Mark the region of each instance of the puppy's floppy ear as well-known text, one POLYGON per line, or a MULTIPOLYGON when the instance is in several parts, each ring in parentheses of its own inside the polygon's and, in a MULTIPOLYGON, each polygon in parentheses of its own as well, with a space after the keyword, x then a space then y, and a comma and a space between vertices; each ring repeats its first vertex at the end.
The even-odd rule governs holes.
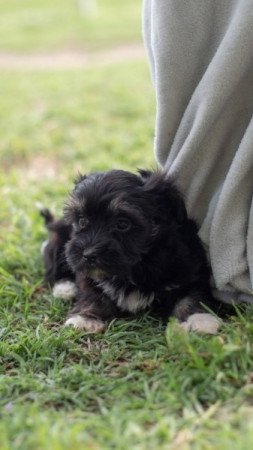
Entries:
POLYGON ((143 188, 146 193, 152 196, 154 205, 156 205, 159 213, 162 217, 168 217, 172 219, 174 218, 179 223, 183 223, 187 218, 187 214, 184 201, 182 196, 179 191, 166 174, 158 171, 155 172, 139 170, 140 175, 143 181, 143 188))

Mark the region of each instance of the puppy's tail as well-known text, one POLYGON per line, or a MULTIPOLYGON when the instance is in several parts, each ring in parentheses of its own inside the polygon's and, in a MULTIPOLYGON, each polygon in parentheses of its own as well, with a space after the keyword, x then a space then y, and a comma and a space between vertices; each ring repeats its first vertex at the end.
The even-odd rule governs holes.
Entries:
POLYGON ((46 208, 43 208, 39 210, 41 215, 44 219, 46 227, 49 228, 51 224, 55 221, 55 217, 54 216, 50 211, 50 210, 46 208))

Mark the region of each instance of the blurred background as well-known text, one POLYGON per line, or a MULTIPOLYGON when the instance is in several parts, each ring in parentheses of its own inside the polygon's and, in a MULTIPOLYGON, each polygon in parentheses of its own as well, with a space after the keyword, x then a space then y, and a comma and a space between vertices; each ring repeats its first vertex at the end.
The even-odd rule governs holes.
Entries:
POLYGON ((116 0, 44 0, 0 0, 1 11, 0 20, 0 40, 1 50, 20 52, 29 52, 61 50, 93 50, 102 49, 125 43, 141 43, 141 0, 135 0, 120 1, 116 0))
POLYGON ((25 183, 31 178, 42 184, 48 179, 54 179, 56 184, 63 180, 72 179, 77 170, 86 171, 118 167, 134 169, 137 165, 146 166, 153 162, 152 145, 154 110, 154 99, 141 34, 141 0, 129 0, 125 2, 113 0, 0 0, 0 50, 1 88, 0 130, 1 134, 0 155, 2 166, 11 175, 16 175, 16 184, 25 183))

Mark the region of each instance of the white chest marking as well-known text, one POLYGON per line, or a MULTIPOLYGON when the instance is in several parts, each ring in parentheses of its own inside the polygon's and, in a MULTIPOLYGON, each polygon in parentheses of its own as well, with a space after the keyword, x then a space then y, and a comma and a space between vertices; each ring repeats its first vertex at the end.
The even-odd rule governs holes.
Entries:
POLYGON ((132 313, 136 313, 137 311, 142 310, 150 306, 154 299, 154 293, 150 294, 149 296, 145 296, 143 295, 138 291, 134 291, 129 294, 130 295, 124 296, 125 295, 120 295, 117 300, 117 306, 121 309, 125 311, 128 311, 132 313))
POLYGON ((149 294, 151 295, 146 296, 142 294, 137 290, 132 291, 130 294, 125 294, 125 290, 123 288, 119 289, 115 288, 110 282, 106 281, 99 284, 99 286, 103 291, 106 294, 114 301, 121 310, 130 312, 135 313, 140 310, 142 310, 150 306, 154 299, 154 293, 149 294))

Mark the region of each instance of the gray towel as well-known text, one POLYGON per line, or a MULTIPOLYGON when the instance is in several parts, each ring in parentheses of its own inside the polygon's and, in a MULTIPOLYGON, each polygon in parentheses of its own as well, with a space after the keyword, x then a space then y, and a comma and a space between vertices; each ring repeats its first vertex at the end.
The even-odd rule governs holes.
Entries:
POLYGON ((253 287, 253 204, 252 200, 253 186, 253 0, 144 0, 143 20, 144 38, 149 59, 156 95, 157 107, 155 141, 155 152, 157 160, 176 182, 184 195, 189 214, 196 219, 200 227, 200 236, 208 250, 215 286, 225 300, 250 301, 253 287))

